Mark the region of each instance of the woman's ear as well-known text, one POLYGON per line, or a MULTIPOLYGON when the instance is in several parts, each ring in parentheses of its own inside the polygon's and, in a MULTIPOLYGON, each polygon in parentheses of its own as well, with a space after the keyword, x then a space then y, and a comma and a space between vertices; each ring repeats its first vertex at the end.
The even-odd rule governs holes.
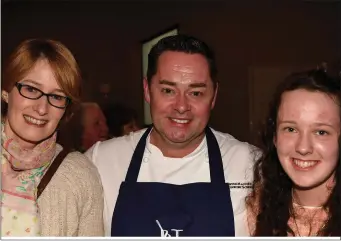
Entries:
POLYGON ((8 92, 4 90, 2 90, 1 95, 1 99, 4 100, 8 105, 8 92))

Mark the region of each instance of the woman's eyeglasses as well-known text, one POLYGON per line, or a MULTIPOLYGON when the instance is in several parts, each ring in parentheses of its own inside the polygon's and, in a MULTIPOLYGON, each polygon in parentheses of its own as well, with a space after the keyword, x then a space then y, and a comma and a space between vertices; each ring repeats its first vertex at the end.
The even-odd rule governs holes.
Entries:
POLYGON ((29 99, 36 100, 42 97, 43 96, 47 96, 48 103, 53 106, 57 108, 63 109, 66 108, 71 101, 72 100, 68 97, 55 94, 47 94, 40 90, 40 89, 33 87, 29 85, 23 84, 17 82, 15 85, 17 88, 21 96, 22 96, 29 99))

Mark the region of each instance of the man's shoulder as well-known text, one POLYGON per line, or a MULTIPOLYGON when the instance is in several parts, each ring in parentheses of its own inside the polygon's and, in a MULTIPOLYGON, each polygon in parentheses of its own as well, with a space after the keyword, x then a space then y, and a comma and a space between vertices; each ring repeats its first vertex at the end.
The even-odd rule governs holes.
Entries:
POLYGON ((257 148, 249 143, 248 142, 240 141, 230 134, 215 130, 216 129, 211 128, 211 129, 215 136, 219 145, 221 151, 229 151, 237 149, 240 151, 243 151, 252 153, 257 150, 257 148))
POLYGON ((259 153, 259 149, 250 143, 241 141, 229 134, 214 130, 212 130, 218 142, 220 149, 223 161, 224 169, 229 174, 227 176, 233 179, 238 179, 242 177, 248 179, 252 178, 252 172, 254 164, 256 157, 259 153))
POLYGON ((109 150, 109 151, 115 149, 121 149, 121 148, 134 150, 138 143, 140 139, 147 129, 142 129, 136 132, 131 132, 130 134, 123 136, 119 137, 115 137, 105 141, 99 143, 99 147, 102 151, 109 150))
POLYGON ((98 167, 99 162, 103 162, 107 163, 108 162, 113 164, 113 159, 117 159, 123 161, 125 164, 126 160, 130 159, 133 154, 134 150, 138 143, 140 139, 146 130, 147 129, 143 129, 136 132, 132 132, 128 135, 117 137, 104 141, 95 143, 90 149, 85 152, 85 155, 98 167))

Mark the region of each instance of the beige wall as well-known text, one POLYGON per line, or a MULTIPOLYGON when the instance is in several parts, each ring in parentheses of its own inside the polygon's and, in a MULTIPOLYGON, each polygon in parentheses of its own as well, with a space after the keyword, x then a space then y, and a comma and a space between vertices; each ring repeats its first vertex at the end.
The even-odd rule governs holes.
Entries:
POLYGON ((119 4, 114 1, 110 3, 83 3, 76 1, 72 4, 67 2, 56 5, 49 3, 21 4, 6 4, 2 6, 2 56, 6 57, 11 49, 23 39, 31 37, 47 37, 62 40, 76 55, 84 74, 86 90, 85 97, 89 99, 100 82, 111 82, 114 88, 112 96, 114 100, 122 100, 136 108, 141 116, 143 115, 141 49, 140 42, 175 24, 179 24, 181 32, 191 34, 203 39, 215 49, 218 61, 220 89, 216 107, 212 115, 212 125, 219 130, 230 133, 240 139, 249 140, 249 114, 248 69, 253 66, 300 65, 324 61, 333 62, 339 60, 340 48, 340 3, 322 4, 290 0, 260 1, 222 1, 218 2, 202 1, 155 1, 119 4))

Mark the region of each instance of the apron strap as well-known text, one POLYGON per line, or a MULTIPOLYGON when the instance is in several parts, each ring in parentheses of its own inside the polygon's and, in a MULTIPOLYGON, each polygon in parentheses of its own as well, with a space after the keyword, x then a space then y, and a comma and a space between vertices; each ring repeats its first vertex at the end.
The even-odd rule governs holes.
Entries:
POLYGON ((146 143, 147 138, 149 134, 152 129, 152 126, 150 126, 145 132, 139 141, 136 147, 132 157, 131 162, 129 166, 125 180, 125 182, 136 182, 138 178, 139 173, 141 164, 145 149, 146 143))
POLYGON ((213 133, 209 127, 206 127, 206 131, 205 129, 206 134, 207 146, 209 158, 210 172, 211 183, 218 183, 225 184, 225 181, 223 163, 219 145, 213 133))

